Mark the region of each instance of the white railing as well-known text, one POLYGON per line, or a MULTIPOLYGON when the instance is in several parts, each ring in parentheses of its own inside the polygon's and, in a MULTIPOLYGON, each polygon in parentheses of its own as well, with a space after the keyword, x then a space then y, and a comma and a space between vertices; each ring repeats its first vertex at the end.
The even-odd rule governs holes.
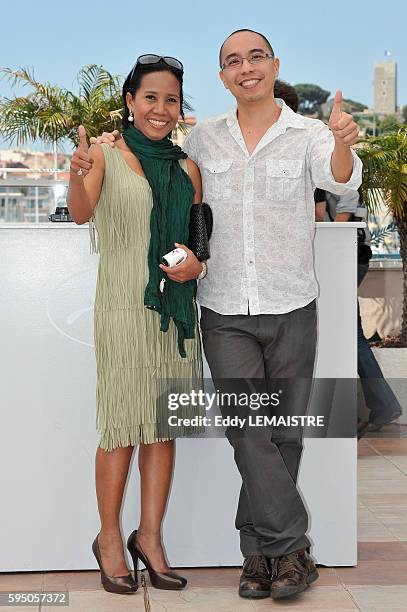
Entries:
POLYGON ((66 206, 66 194, 68 182, 69 171, 53 168, 28 168, 10 167, 6 168, 0 167, 0 223, 47 223, 49 214, 54 213, 56 206, 66 206))

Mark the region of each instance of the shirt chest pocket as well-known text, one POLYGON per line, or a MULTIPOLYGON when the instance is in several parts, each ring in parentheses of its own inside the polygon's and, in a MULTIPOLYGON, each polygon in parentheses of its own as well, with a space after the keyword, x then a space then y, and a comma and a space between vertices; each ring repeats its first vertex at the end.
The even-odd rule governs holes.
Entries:
POLYGON ((204 198, 209 201, 214 200, 226 200, 230 199, 232 191, 232 186, 231 169, 233 161, 232 159, 210 159, 202 163, 203 170, 202 175, 203 188, 204 198))
POLYGON ((304 197, 304 183, 303 160, 297 159, 273 160, 266 160, 266 197, 272 200, 297 200, 304 197))

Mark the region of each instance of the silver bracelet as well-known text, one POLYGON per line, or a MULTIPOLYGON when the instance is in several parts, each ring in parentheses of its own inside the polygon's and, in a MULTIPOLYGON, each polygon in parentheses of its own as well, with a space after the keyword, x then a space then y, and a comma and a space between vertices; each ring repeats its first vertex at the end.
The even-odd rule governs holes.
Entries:
POLYGON ((203 261, 201 262, 202 266, 202 270, 200 274, 198 275, 197 279, 200 280, 204 278, 207 274, 208 269, 205 261, 203 261))

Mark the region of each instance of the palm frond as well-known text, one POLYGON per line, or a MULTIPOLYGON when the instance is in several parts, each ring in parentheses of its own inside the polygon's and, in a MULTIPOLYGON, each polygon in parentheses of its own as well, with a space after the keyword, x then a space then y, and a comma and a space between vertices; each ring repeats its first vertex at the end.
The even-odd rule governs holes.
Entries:
POLYGON ((394 221, 384 227, 381 227, 377 229, 370 232, 371 238, 371 245, 377 246, 384 241, 385 238, 388 237, 397 230, 397 226, 394 221))
POLYGON ((403 127, 396 132, 385 134, 375 137, 367 137, 362 142, 362 146, 357 152, 363 163, 363 179, 362 186, 365 202, 370 211, 376 214, 384 202, 396 219, 402 219, 407 213, 406 207, 407 195, 407 127, 403 127))
POLYGON ((35 88, 37 88, 38 84, 34 76, 34 71, 30 72, 29 68, 19 68, 18 70, 14 70, 6 67, 0 69, 0 73, 2 73, 7 76, 9 81, 11 81, 12 85, 20 85, 24 86, 29 84, 35 88))
POLYGON ((39 137, 46 140, 56 141, 64 137, 70 124, 70 118, 62 111, 55 111, 47 112, 47 110, 39 115, 39 121, 40 125, 39 130, 39 137))
POLYGON ((82 68, 79 73, 77 79, 79 86, 79 95, 84 97, 87 100, 101 98, 105 97, 107 95, 116 95, 120 89, 117 78, 113 76, 101 66, 95 64, 91 64, 82 68))
POLYGON ((31 85, 34 90, 30 95, 30 97, 34 97, 40 100, 43 98, 50 100, 57 97, 61 91, 59 87, 52 86, 48 83, 43 84, 37 81, 36 80, 33 72, 26 68, 21 68, 17 70, 13 70, 9 68, 2 68, 0 71, 9 76, 9 80, 11 80, 13 85, 17 85, 24 86, 31 85))
POLYGON ((5 139, 10 142, 16 141, 17 146, 24 144, 27 140, 35 140, 38 136, 38 121, 36 115, 38 108, 37 104, 28 98, 22 97, 14 99, 4 99, 0 101, 0 131, 5 139))
POLYGON ((77 129, 80 124, 84 125, 88 136, 97 136, 103 131, 111 131, 119 126, 121 117, 121 93, 120 78, 111 74, 101 66, 92 64, 82 68, 78 75, 79 94, 49 83, 40 83, 35 79, 33 71, 26 68, 15 70, 4 68, 0 71, 15 84, 31 87, 31 91, 25 96, 17 96, 11 99, 0 98, 0 132, 8 141, 16 141, 18 145, 39 138, 46 142, 58 142, 67 138, 76 146, 78 142, 77 129))

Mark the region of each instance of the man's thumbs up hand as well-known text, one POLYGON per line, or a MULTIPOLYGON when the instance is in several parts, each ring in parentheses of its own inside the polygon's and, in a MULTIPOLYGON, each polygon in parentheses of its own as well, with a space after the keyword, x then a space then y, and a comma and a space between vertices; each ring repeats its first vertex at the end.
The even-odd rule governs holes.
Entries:
POLYGON ((340 118, 341 118, 342 112, 342 92, 339 90, 336 92, 331 112, 330 119, 330 124, 331 126, 331 122, 335 125, 340 118))
POLYGON ((349 147, 357 142, 359 133, 359 129, 351 114, 346 113, 342 111, 342 93, 339 89, 336 93, 328 125, 332 132, 335 139, 336 144, 349 147))
POLYGON ((86 135, 86 131, 83 125, 80 125, 78 129, 79 141, 79 145, 71 159, 70 170, 72 174, 83 177, 87 175, 91 169, 93 164, 93 161, 89 154, 89 147, 87 141, 86 135))

